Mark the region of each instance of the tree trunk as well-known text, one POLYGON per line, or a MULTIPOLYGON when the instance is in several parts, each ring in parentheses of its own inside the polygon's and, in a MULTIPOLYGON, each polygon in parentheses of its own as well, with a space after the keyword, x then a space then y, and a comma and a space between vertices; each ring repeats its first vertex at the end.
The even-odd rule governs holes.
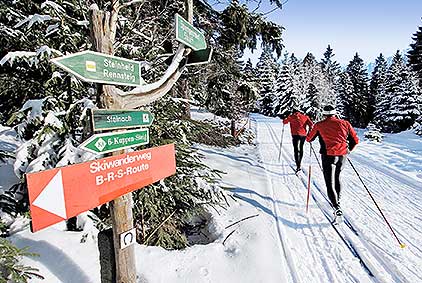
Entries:
POLYGON ((231 134, 234 138, 236 134, 236 123, 234 119, 232 119, 231 122, 231 134))
MULTIPOLYGON (((136 283, 136 271, 134 251, 134 245, 129 246, 124 249, 120 249, 120 243, 119 239, 121 234, 133 228, 132 201, 132 194, 129 193, 110 202, 110 212, 112 221, 115 259, 116 269, 116 283, 136 283)), ((113 45, 114 41, 119 1, 115 1, 112 9, 112 13, 95 10, 92 11, 91 34, 94 48, 99 52, 112 55, 114 54, 113 45)), ((121 107, 114 98, 117 94, 117 88, 109 85, 99 85, 97 91, 97 102, 99 102, 99 107, 103 107, 107 109, 118 109, 121 107)), ((119 155, 125 151, 116 151, 111 155, 119 155)))

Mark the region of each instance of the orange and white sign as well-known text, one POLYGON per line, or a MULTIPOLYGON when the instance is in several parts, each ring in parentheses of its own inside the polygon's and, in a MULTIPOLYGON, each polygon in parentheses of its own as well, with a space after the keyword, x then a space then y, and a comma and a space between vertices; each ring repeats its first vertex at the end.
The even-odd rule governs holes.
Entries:
POLYGON ((136 190, 174 174, 176 170, 174 144, 170 144, 139 151, 127 153, 120 155, 54 169, 33 173, 26 174, 32 221, 32 232, 37 231, 96 207, 112 200, 129 192, 136 190))

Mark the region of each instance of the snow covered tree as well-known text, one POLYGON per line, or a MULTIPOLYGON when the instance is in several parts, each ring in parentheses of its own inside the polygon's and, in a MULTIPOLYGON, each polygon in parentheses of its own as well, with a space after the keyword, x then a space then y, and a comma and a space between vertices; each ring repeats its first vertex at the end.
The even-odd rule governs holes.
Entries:
POLYGON ((277 76, 274 84, 273 95, 275 99, 272 103, 273 115, 283 117, 288 115, 292 111, 293 107, 299 107, 300 103, 300 96, 298 91, 299 69, 299 60, 292 53, 291 56, 286 58, 281 66, 280 70, 277 76))
POLYGON ((417 80, 414 74, 405 63, 405 62, 399 51, 397 51, 393 58, 392 64, 388 70, 387 77, 388 81, 386 89, 387 96, 390 100, 389 110, 386 113, 385 130, 395 132, 403 131, 410 128, 421 114, 420 109, 420 90, 418 86, 417 80))
POLYGON ((387 62, 381 53, 376 59, 374 69, 372 73, 370 84, 370 91, 371 95, 370 97, 374 99, 374 101, 370 101, 369 106, 371 110, 374 114, 372 120, 375 125, 381 126, 383 122, 386 118, 385 115, 389 107, 390 100, 387 96, 386 92, 387 78, 387 71, 388 69, 387 62))
POLYGON ((333 101, 334 97, 334 93, 330 89, 329 83, 325 74, 322 69, 320 64, 316 61, 315 57, 312 53, 308 53, 299 66, 298 75, 299 75, 298 82, 298 86, 297 90, 300 95, 299 102, 300 107, 306 112, 304 113, 311 115, 312 119, 320 118, 320 114, 324 105, 333 101))
POLYGON ((351 112, 353 103, 352 98, 353 100, 353 96, 354 90, 352 80, 347 72, 341 72, 338 80, 335 85, 335 90, 337 94, 336 102, 337 108, 338 113, 346 120, 351 121, 353 112, 351 112))
POLYGON ((322 116, 320 98, 320 94, 319 94, 317 89, 313 83, 308 84, 308 90, 307 90, 305 98, 305 102, 302 106, 303 111, 314 121, 319 120, 321 120, 322 116))
POLYGON ((347 67, 346 71, 350 78, 353 85, 353 91, 351 99, 349 104, 343 106, 348 108, 346 112, 350 113, 350 121, 353 126, 363 128, 367 125, 369 117, 372 117, 372 113, 370 113, 369 105, 368 76, 364 64, 363 60, 359 56, 357 52, 353 59, 347 67))
POLYGON ((326 94, 322 98, 321 103, 324 105, 331 103, 336 100, 335 85, 339 77, 340 71, 340 64, 332 58, 335 56, 335 55, 330 45, 329 44, 320 63, 325 80, 326 89, 321 92, 326 94))
POLYGON ((268 115, 273 112, 272 104, 274 103, 275 99, 273 92, 273 87, 279 68, 279 66, 274 57, 271 50, 267 45, 263 50, 257 64, 256 69, 258 80, 259 94, 260 96, 258 104, 260 109, 262 113, 268 115))
POLYGON ((412 38, 414 42, 410 44, 410 49, 408 52, 408 63, 411 68, 414 72, 416 72, 419 82, 419 87, 422 88, 422 26, 420 26, 417 32, 413 34, 412 38))
POLYGON ((383 138, 383 136, 381 133, 379 128, 373 124, 371 123, 369 123, 367 127, 367 131, 365 131, 364 136, 366 138, 372 141, 379 142, 381 142, 383 138))
POLYGON ((321 61, 321 67, 323 71, 326 76, 331 87, 333 86, 340 72, 340 64, 336 61, 332 59, 335 55, 330 45, 329 45, 324 53, 324 57, 321 61))
POLYGON ((422 115, 420 115, 417 119, 414 125, 413 126, 414 131, 417 135, 422 136, 422 115))
POLYGON ((11 1, 7 0, 0 2, 0 51, 0 122, 4 123, 13 112, 18 110, 27 99, 33 99, 45 97, 51 95, 56 97, 61 96, 69 96, 68 100, 76 100, 81 97, 83 93, 87 93, 87 89, 79 84, 68 74, 55 71, 53 65, 48 61, 51 57, 68 53, 73 53, 87 48, 86 36, 89 32, 89 23, 86 19, 86 13, 88 9, 87 3, 75 1, 44 1, 41 5, 39 1, 11 1), (67 90, 72 87, 71 95, 67 90))

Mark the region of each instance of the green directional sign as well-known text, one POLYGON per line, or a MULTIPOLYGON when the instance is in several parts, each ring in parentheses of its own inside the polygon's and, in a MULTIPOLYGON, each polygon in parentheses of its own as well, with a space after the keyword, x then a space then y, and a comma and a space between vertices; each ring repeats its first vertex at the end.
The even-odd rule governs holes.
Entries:
POLYGON ((112 84, 134 86, 139 86, 141 81, 140 72, 140 67, 139 62, 92 51, 84 51, 53 59, 51 61, 61 68, 71 73, 84 81, 108 84, 112 84))
POLYGON ((194 50, 201 50, 206 48, 207 46, 204 35, 196 28, 183 18, 183 17, 176 13, 175 16, 175 26, 176 40, 188 46, 194 50))
POLYGON ((116 110, 100 109, 96 109, 92 111, 92 123, 94 131, 115 129, 134 128, 134 127, 149 126, 153 123, 153 116, 149 111, 137 110, 116 110))
POLYGON ((113 132, 93 135, 89 139, 82 143, 79 147, 87 151, 99 154, 107 153, 131 147, 148 144, 149 142, 149 129, 145 128, 143 129, 139 129, 121 132, 113 132))

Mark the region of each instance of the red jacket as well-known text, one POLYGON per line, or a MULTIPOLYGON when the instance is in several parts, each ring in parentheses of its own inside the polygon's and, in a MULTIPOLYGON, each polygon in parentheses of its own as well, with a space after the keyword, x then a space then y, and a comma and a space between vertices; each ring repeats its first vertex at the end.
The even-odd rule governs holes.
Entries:
POLYGON ((348 149, 351 151, 357 145, 359 141, 355 131, 349 122, 345 120, 340 119, 335 116, 329 116, 324 120, 315 124, 315 125, 311 131, 306 137, 306 141, 311 142, 318 136, 320 141, 321 147, 320 153, 332 156, 346 155, 348 149))
POLYGON ((291 123, 290 124, 291 134, 294 135, 306 136, 307 134, 306 126, 307 126, 311 129, 313 127, 313 123, 308 116, 299 112, 295 112, 295 113, 289 116, 285 119, 283 119, 283 124, 291 123))

